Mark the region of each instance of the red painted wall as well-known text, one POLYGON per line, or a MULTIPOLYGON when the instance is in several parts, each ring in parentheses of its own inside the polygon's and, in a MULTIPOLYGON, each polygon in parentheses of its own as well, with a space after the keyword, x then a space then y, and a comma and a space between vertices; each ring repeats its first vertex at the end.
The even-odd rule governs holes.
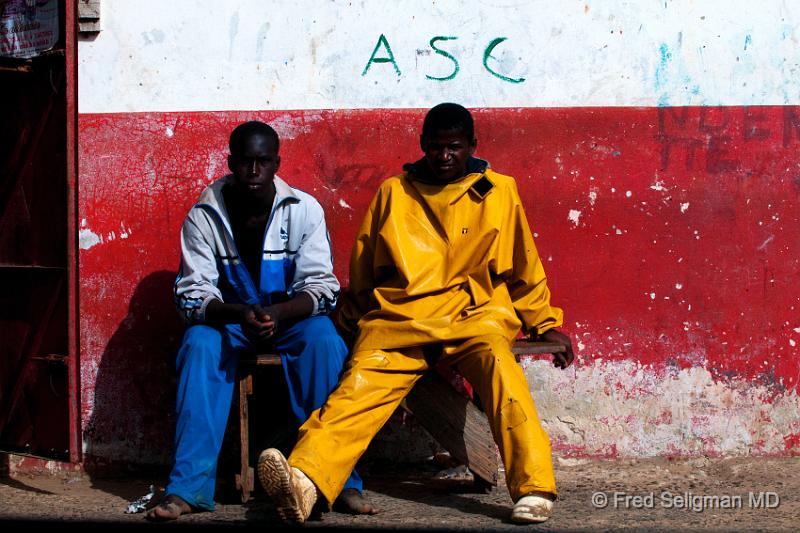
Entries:
MULTIPOLYGON (((475 111, 479 155, 497 170, 516 177, 557 304, 565 309, 566 328, 582 346, 576 365, 580 368, 597 359, 638 361, 655 369, 705 367, 717 381, 745 380, 780 395, 796 389, 800 368, 796 343, 800 341, 800 215, 797 208, 800 191, 800 107, 707 107, 699 108, 611 108, 489 109, 475 111)), ((227 135, 241 120, 260 119, 273 124, 282 136, 282 178, 317 197, 326 209, 337 274, 346 285, 348 258, 355 231, 378 183, 419 156, 418 133, 425 110, 351 110, 329 111, 104 114, 79 116, 79 216, 81 220, 80 319, 84 448, 95 461, 168 462, 171 450, 174 391, 173 361, 182 328, 171 302, 171 286, 178 264, 178 234, 183 217, 204 186, 226 172, 227 135)), ((786 428, 786 454, 799 453, 798 428, 786 428)), ((555 451, 579 455, 586 451, 555 442, 555 451)))

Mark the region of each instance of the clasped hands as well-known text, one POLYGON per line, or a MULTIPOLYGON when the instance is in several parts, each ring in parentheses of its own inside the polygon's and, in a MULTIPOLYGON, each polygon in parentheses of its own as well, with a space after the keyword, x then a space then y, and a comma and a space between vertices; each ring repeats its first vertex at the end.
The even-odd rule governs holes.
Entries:
POLYGON ((275 335, 278 329, 279 319, 277 311, 272 307, 263 307, 257 304, 252 304, 242 308, 240 312, 240 322, 244 334, 250 341, 256 344, 267 341, 275 335))

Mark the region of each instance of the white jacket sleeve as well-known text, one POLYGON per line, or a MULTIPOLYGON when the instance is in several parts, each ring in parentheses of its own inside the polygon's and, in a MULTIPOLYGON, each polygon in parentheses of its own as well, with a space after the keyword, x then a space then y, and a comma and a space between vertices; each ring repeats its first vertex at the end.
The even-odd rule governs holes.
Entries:
POLYGON ((222 296, 217 286, 219 278, 217 263, 212 245, 213 241, 208 219, 194 210, 186 217, 181 232, 181 268, 175 283, 174 294, 175 303, 184 320, 190 324, 205 323, 205 311, 209 303, 215 299, 222 301, 222 296), (203 232, 203 226, 208 226, 203 232))
POLYGON ((314 311, 311 315, 328 314, 335 308, 340 290, 340 285, 333 271, 331 247, 322 207, 315 201, 310 203, 306 213, 303 237, 296 256, 294 277, 289 293, 290 297, 300 292, 307 292, 314 302, 314 311))

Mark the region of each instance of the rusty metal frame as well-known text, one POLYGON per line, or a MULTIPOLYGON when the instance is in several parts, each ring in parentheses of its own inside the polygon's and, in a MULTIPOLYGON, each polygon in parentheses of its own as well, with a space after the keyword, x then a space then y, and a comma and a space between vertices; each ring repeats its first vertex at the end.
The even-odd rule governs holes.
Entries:
POLYGON ((78 241, 77 237, 78 227, 78 86, 77 0, 67 0, 65 12, 66 90, 66 110, 67 218, 67 319, 69 394, 69 455, 71 463, 79 463, 82 459, 82 442, 80 412, 79 320, 78 307, 79 268, 78 241))

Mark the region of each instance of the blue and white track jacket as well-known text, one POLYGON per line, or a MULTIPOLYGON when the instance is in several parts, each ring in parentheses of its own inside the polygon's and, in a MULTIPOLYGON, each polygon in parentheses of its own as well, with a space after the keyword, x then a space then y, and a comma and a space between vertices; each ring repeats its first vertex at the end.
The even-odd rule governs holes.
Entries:
POLYGON ((214 298, 229 303, 270 305, 274 301, 284 301, 300 292, 306 292, 314 301, 314 315, 328 313, 334 309, 340 289, 339 283, 333 272, 331 248, 322 207, 314 197, 290 186, 278 177, 274 178, 276 195, 271 213, 265 230, 261 268, 260 287, 256 287, 236 248, 229 218, 223 198, 222 187, 234 180, 231 174, 214 182, 205 189, 184 220, 181 233, 181 268, 176 280, 174 294, 177 307, 187 322, 192 324, 205 322, 205 309, 214 298))

